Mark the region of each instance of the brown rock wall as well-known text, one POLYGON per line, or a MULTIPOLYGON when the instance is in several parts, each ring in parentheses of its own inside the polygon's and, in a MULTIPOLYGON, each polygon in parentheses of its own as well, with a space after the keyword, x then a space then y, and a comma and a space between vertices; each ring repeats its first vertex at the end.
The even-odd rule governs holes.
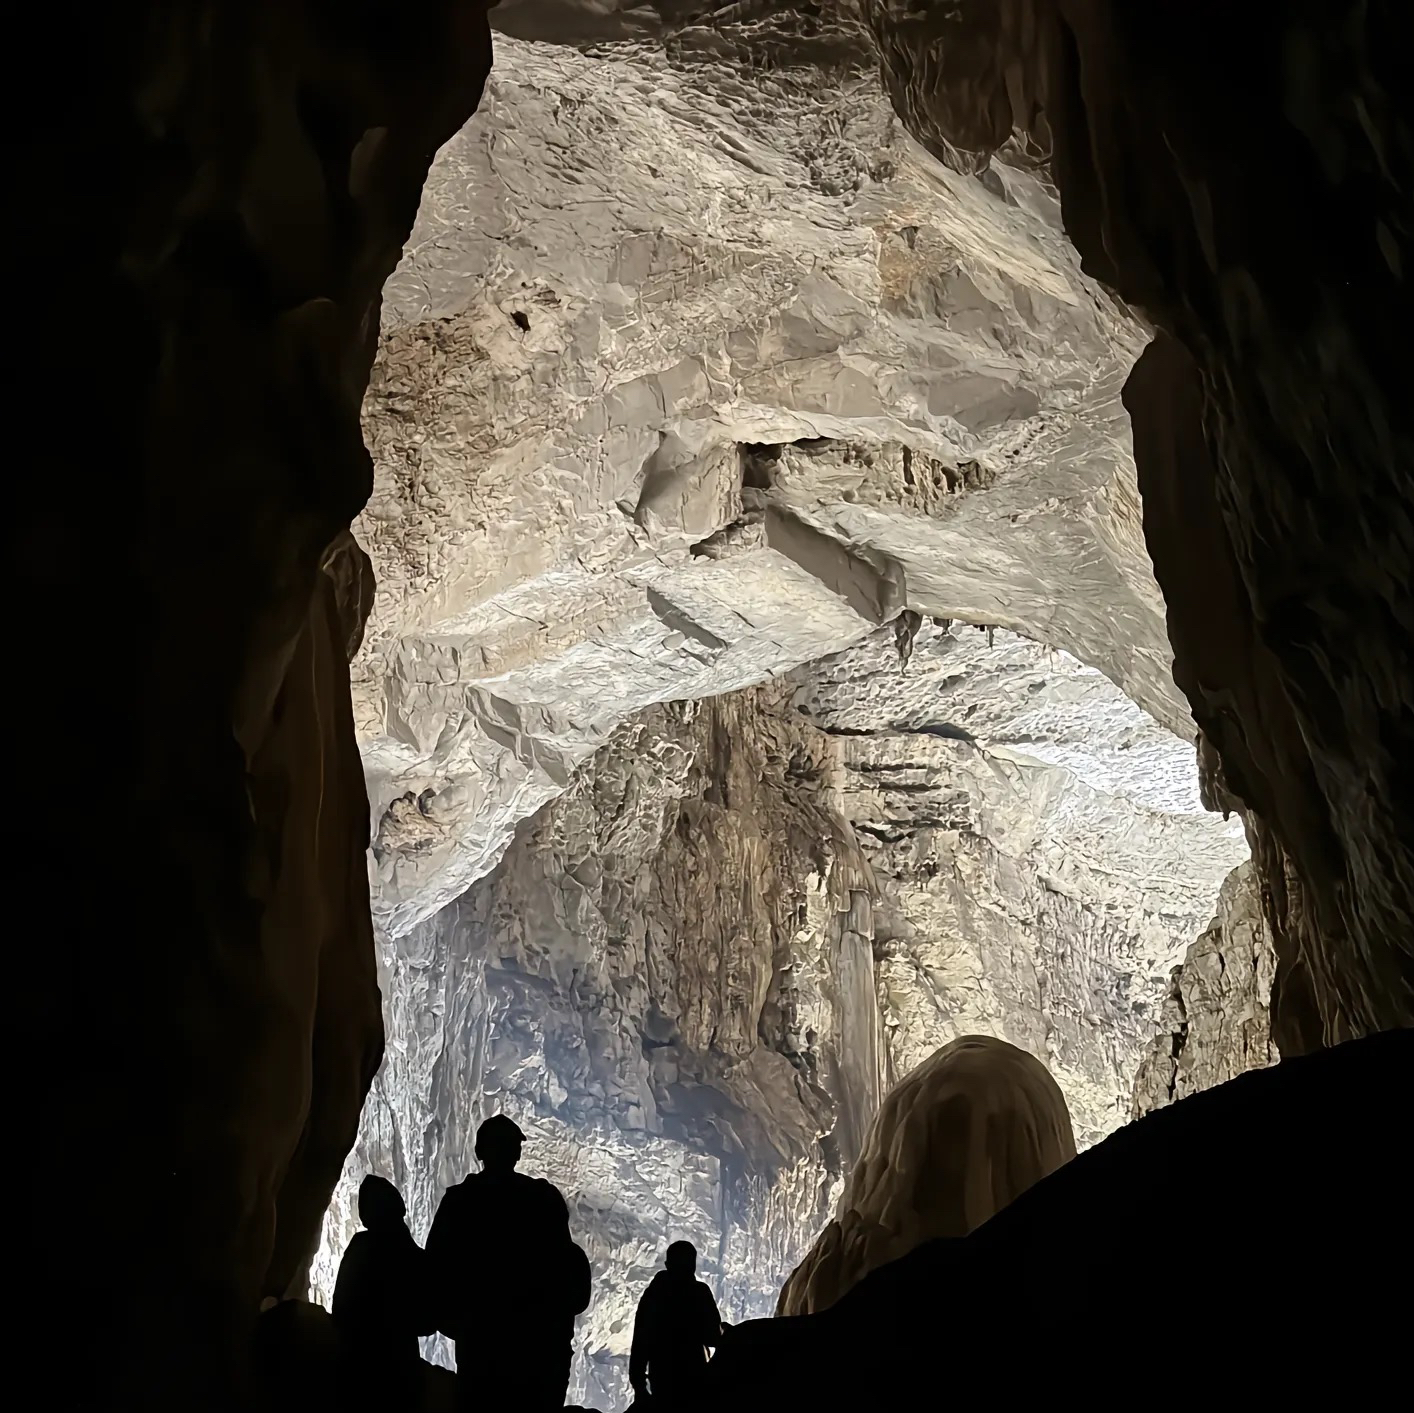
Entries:
POLYGON ((1133 6, 1118 0, 1018 0, 909 7, 887 0, 867 4, 899 111, 936 153, 971 171, 1017 139, 1049 155, 1067 227, 1089 271, 1154 320, 1161 331, 1128 384, 1148 543, 1167 602, 1176 673, 1232 793, 1251 812, 1279 960, 1273 1032, 1284 1054, 1414 1020, 1414 781, 1414 680, 1409 663, 1414 419, 1400 360, 1388 356, 1408 322, 1414 144, 1405 49, 1396 41, 1397 4, 1297 3, 1281 7, 1133 6))
POLYGON ((60 95, 25 116, 16 184, 32 275, 17 281, 16 325, 31 331, 17 386, 17 599, 26 605, 15 654, 24 665, 56 661, 56 641, 79 649, 28 713, 38 847, 25 884, 28 932, 54 936, 50 1002, 24 1005, 16 1053, 47 1058, 37 1133, 47 1225, 36 1309, 66 1311, 86 1340, 75 1406, 217 1408, 241 1399, 247 1337, 262 1292, 289 1289, 306 1259, 381 1045, 364 864, 368 814, 351 718, 346 661, 367 604, 366 561, 342 538, 372 484, 358 419, 378 325, 381 286, 400 254, 434 150, 474 109, 491 59, 482 4, 168 3, 152 0, 75 15, 52 6, 33 41, 60 95))

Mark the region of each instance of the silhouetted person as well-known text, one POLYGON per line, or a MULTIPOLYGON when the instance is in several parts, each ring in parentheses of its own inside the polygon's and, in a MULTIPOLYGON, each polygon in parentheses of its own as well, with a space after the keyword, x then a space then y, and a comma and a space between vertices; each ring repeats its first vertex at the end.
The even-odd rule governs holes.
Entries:
POLYGON ((570 1237, 568 1208, 560 1191, 547 1181, 516 1172, 524 1136, 510 1118, 497 1114, 479 1127, 475 1149, 482 1170, 445 1192, 428 1237, 438 1327, 455 1342, 462 1404, 495 1413, 502 1409, 535 1413, 564 1406, 570 1370, 574 1319, 589 1303, 590 1279, 588 1260, 570 1237))
POLYGON ((707 1362, 707 1348, 718 1345, 722 1329, 719 1311, 709 1286, 695 1277, 697 1252, 691 1242, 679 1241, 668 1246, 664 1270, 655 1275, 640 1300, 636 1314, 630 1362, 630 1381, 636 1396, 651 1394, 654 1410, 670 1408, 700 1388, 702 1372, 707 1362))
POLYGON ((426 1257, 406 1226, 404 1201, 394 1185, 377 1175, 366 1176, 359 1189, 358 1210, 364 1229, 354 1235, 342 1259, 334 1291, 332 1317, 341 1337, 342 1361, 353 1388, 406 1401, 415 1401, 422 1373, 418 1337, 435 1331, 430 1301, 426 1257))

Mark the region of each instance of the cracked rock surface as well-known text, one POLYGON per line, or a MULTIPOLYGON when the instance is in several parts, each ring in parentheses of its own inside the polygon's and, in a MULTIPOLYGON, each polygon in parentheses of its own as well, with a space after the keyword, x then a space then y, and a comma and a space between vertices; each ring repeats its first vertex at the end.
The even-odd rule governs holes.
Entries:
POLYGON ((1043 1061, 1061 1087, 1082 1147, 1123 1121, 1174 963, 1211 917, 1218 883, 1246 854, 1241 832, 1201 810, 1187 714, 1171 679, 1161 603, 1144 549, 1121 385, 1146 335, 1127 311, 1080 274, 1043 180, 995 162, 981 180, 944 169, 899 128, 875 79, 826 48, 749 62, 729 44, 660 42, 651 27, 597 35, 594 53, 503 36, 482 109, 435 161, 413 239, 386 292, 380 350, 364 412, 376 489, 356 529, 377 570, 378 592, 354 672, 354 703, 373 810, 373 902, 389 1046, 314 1263, 314 1292, 326 1295, 352 1224, 356 1180, 371 1168, 398 1181, 421 1237, 444 1187, 468 1171, 476 1122, 502 1108, 527 1129, 526 1164, 563 1187, 595 1269, 595 1301, 580 1323, 572 1396, 610 1407, 622 1397, 633 1305, 669 1239, 694 1239, 729 1320, 769 1313, 784 1279, 834 1210, 884 1091, 958 1035, 996 1035, 1043 1061))
POLYGON ((1206 812, 1199 798, 1193 753, 1091 668, 1008 633, 924 624, 903 668, 891 633, 883 633, 803 674, 800 705, 842 744, 842 809, 870 863, 881 898, 875 952, 885 1035, 885 1082, 893 1084, 950 1039, 977 1033, 998 1035, 1041 1059, 1063 1088, 1080 1145, 1093 1143, 1128 1117, 1136 1066, 1154 1033, 1169 970, 1209 920, 1221 881, 1247 854, 1241 826, 1206 812))
POLYGON ((1162 1034, 1155 1039, 1136 1076, 1133 1106, 1134 1118, 1249 1071, 1276 1063, 1280 1057, 1271 1035, 1270 1002, 1277 960, 1268 924, 1262 912, 1255 868, 1249 861, 1238 867, 1221 886, 1214 920, 1189 949, 1181 965, 1174 970, 1160 1017, 1162 1034))
POLYGON ((353 685, 373 804, 376 920, 397 935, 426 919, 492 866, 519 822, 560 791, 620 721, 652 702, 731 692, 849 645, 905 609, 1010 627, 1092 662, 1170 726, 1191 729, 1171 679, 1161 604, 1144 550, 1120 385, 1144 338, 1138 324, 1078 271, 1047 190, 1034 176, 999 168, 990 186, 945 170, 900 130, 872 73, 756 66, 706 53, 669 63, 660 46, 612 44, 594 53, 503 37, 481 110, 436 159, 405 259, 387 287, 380 354, 364 413, 376 488, 357 529, 374 562, 379 590, 353 685))
MULTIPOLYGON (((872 961, 873 908, 867 868, 834 804, 835 743, 786 706, 790 684, 777 684, 707 701, 650 708, 618 730, 561 796, 524 826, 494 872, 428 922, 382 945, 382 980, 389 1010, 390 1054, 371 1095, 350 1171, 383 1170, 405 1191, 413 1232, 423 1238, 443 1189, 472 1170, 475 1127, 491 1112, 510 1112, 528 1133, 523 1165, 560 1185, 594 1267, 595 1301, 580 1324, 573 1390, 582 1401, 616 1404, 624 1398, 633 1307, 671 1239, 693 1240, 728 1321, 769 1311, 779 1283, 828 1216, 879 1100, 879 1027, 872 961)), ((341 1188, 325 1233, 337 1248, 353 1229, 354 1181, 341 1188)), ((316 1265, 316 1290, 332 1287, 333 1251, 316 1265)))
POLYGON ((1414 416, 1400 364, 1386 355, 1409 314, 1411 115, 1396 6, 1344 0, 1219 15, 1191 6, 1174 15, 1116 0, 864 0, 897 109, 928 147, 963 170, 985 171, 994 154, 1047 153, 1070 235, 1091 273, 1150 317, 1158 330, 1127 383, 1149 544, 1166 599, 1176 672, 1227 792, 1247 813, 1279 961, 1272 1000, 1273 1033, 1287 1056, 1414 1021, 1414 792, 1408 784, 1414 741, 1414 677, 1408 652, 1414 521, 1409 514, 1414 416), (1233 157, 1236 133, 1258 160, 1233 157))
POLYGON ((670 1239, 693 1239, 729 1320, 769 1314, 786 1277, 833 1214, 883 1093, 953 1038, 992 1034, 1043 1062, 1059 1084, 1083 1147, 1128 1117, 1136 1069, 1158 1026, 1170 970, 1211 915, 1219 883, 1245 853, 1241 829, 1201 809, 1193 752, 1126 699, 1100 672, 1004 631, 919 623, 906 643, 895 624, 776 683, 696 703, 650 707, 617 729, 560 796, 523 825, 496 869, 429 921, 380 943, 390 1051, 329 1220, 314 1285, 325 1292, 352 1225, 357 1178, 370 1168, 391 1175, 407 1194, 414 1232, 424 1234, 442 1189, 469 1169, 476 1123, 498 1108, 513 1114, 530 1135, 525 1162, 563 1187, 595 1269, 595 1299, 578 1333, 575 1396, 610 1407, 622 1397, 633 1305, 670 1239))

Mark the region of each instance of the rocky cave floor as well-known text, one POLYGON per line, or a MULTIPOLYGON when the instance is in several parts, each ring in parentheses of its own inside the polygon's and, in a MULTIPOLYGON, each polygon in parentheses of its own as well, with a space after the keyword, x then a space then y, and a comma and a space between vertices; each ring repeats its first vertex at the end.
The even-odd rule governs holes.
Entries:
POLYGON ((595 1301, 579 1326, 572 1399, 607 1408, 623 1402, 633 1304, 670 1239, 693 1239, 729 1321, 770 1314, 783 1281, 830 1214, 884 1092, 950 1038, 999 1035, 1042 1059, 1061 1087, 1082 1149, 1139 1113, 1273 1058, 1264 1020, 1272 967, 1240 824, 1203 809, 1188 714, 1171 679, 1161 600, 1144 549, 1121 384, 1147 333, 1079 270, 1044 181, 996 162, 979 178, 945 170, 901 130, 873 74, 833 47, 746 61, 730 47, 664 46, 651 33, 597 40, 594 52, 503 35, 481 110, 437 158, 404 260, 386 290, 380 351, 364 413, 376 490, 355 531, 375 562, 378 598, 354 669, 355 707, 374 815, 373 896, 388 1046, 312 1272, 313 1295, 327 1303, 363 1172, 397 1182, 422 1239, 442 1189, 468 1172, 476 1123, 501 1109, 528 1132, 525 1165, 562 1187, 595 1272, 595 1301))

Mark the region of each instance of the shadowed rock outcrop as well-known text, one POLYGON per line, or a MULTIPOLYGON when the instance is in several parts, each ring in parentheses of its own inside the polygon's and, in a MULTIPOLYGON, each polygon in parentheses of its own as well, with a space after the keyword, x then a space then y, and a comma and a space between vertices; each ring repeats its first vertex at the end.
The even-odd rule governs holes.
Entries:
POLYGON ((1414 1019, 1414 787, 1414 682, 1410 661, 1414 416, 1401 361, 1387 357, 1409 323, 1414 137, 1398 4, 1348 1, 1240 8, 1200 2, 1172 11, 1110 0, 973 0, 962 4, 867 0, 892 96, 912 128, 938 155, 970 171, 1019 144, 1049 158, 1068 230, 1091 274, 1152 317, 1162 329, 1128 382, 1148 543, 1166 599, 1177 679, 1220 763, 1223 787, 1249 810, 1279 961, 1273 1005, 1274 1035, 1284 1054, 1414 1019))
POLYGON ((949 1043, 899 1083, 884 1100, 840 1202, 838 1211, 782 1289, 778 1314, 805 1315, 829 1308, 869 1273, 932 1239, 965 1237, 1027 1189, 1075 1155, 1075 1143, 1063 1094, 1041 1063, 1026 1052, 993 1037, 967 1036, 949 1043))
POLYGON ((20 279, 17 325, 29 331, 15 402, 26 409, 15 505, 21 662, 43 661, 55 623, 81 624, 82 662, 38 712, 46 743, 91 744, 83 794, 96 811, 78 888, 67 840, 84 832, 76 785, 47 783, 28 825, 41 840, 25 895, 65 917, 52 988, 60 1009, 31 1007, 17 1053, 61 1055, 33 1141, 43 1158, 46 1251, 34 1308, 83 1316, 85 1356, 66 1395, 78 1406, 220 1408, 243 1397, 246 1345, 261 1297, 298 1288, 382 1045, 367 892, 367 808, 346 670, 372 598, 367 559, 346 534, 372 483, 358 417, 377 332, 381 286, 401 253, 433 151, 474 109, 490 60, 483 5, 426 1, 391 14, 381 4, 208 3, 105 6, 81 19, 50 8, 33 38, 65 90, 23 127, 34 148, 19 180, 26 221, 55 218, 35 244, 59 279, 20 279), (66 430, 36 415, 64 388, 66 430))
POLYGON ((1276 1063, 1279 1057, 1270 1034, 1270 1001, 1275 965, 1270 932, 1256 887, 1256 871, 1250 861, 1234 871, 1221 887, 1215 919, 1189 949, 1181 965, 1175 969, 1160 1018, 1162 1033, 1153 1043, 1135 1078, 1133 1112, 1136 1117, 1254 1069, 1276 1063))
POLYGON ((831 1309, 815 1315, 753 1322, 732 1330, 710 1368, 702 1409, 771 1410, 793 1403, 830 1412, 893 1404, 893 1390, 947 1387, 978 1398, 1002 1375, 1012 1393, 1044 1399, 1068 1358, 1101 1326, 1106 1330, 1105 1379, 1142 1380, 1153 1375, 1152 1331, 1167 1311, 1201 1320, 1213 1274, 1242 1271, 1233 1254, 1251 1252, 1257 1223, 1261 1279, 1274 1298, 1249 1303, 1242 1329, 1253 1350, 1291 1349, 1289 1359, 1252 1354, 1223 1365, 1224 1387, 1247 1396, 1313 1397, 1343 1390, 1375 1402, 1399 1368, 1404 1310, 1389 1297, 1388 1274, 1414 1258, 1414 1228, 1404 1195, 1403 1124, 1392 1122, 1414 1077, 1414 1031, 1382 1033, 1252 1073, 1152 1113, 1063 1165, 966 1238, 931 1242, 867 1277, 831 1309), (1174 1212, 1183 1212, 1182 1280, 1146 1287, 1151 1260, 1138 1241, 1149 1230, 1159 1239, 1174 1212), (1262 1192, 1261 1207, 1233 1198, 1234 1192, 1262 1192))

